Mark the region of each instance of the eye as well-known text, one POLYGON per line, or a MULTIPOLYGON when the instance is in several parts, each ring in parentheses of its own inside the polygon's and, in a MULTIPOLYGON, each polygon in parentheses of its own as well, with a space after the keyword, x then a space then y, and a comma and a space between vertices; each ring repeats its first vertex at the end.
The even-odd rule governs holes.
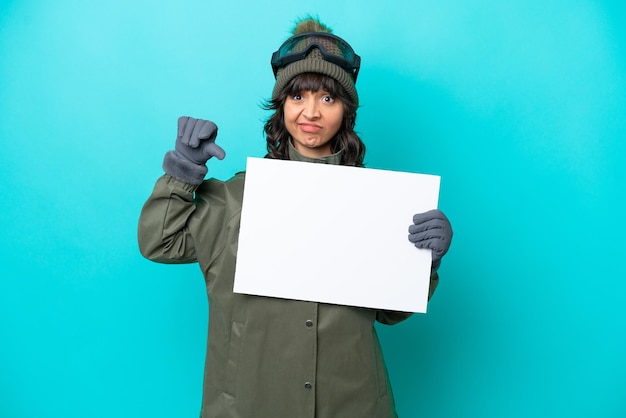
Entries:
POLYGON ((295 101, 303 100, 302 99, 302 95, 300 94, 295 94, 291 96, 291 99, 295 101))
POLYGON ((324 95, 322 99, 325 103, 327 103, 331 104, 335 102, 335 98, 329 95, 324 95))

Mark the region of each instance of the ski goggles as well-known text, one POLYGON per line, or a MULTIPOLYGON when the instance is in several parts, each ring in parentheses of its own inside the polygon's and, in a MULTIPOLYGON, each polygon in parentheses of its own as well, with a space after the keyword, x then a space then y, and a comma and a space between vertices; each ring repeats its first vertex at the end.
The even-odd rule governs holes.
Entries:
POLYGON ((336 64, 351 74, 352 78, 356 82, 360 66, 360 56, 358 56, 347 42, 337 36, 323 32, 305 32, 294 36, 285 41, 276 52, 273 53, 271 63, 275 78, 279 69, 291 63, 302 60, 306 57, 313 48, 317 48, 320 52, 324 60, 336 64))

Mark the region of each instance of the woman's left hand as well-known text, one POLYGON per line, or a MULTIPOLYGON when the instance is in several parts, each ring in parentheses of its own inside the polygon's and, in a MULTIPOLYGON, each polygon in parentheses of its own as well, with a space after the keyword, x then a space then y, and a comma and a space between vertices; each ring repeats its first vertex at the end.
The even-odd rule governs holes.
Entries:
POLYGON ((440 210, 435 209, 426 212, 414 215, 413 220, 413 225, 409 225, 409 234, 408 238, 417 248, 432 249, 433 264, 437 264, 446 253, 450 246, 453 233, 449 220, 440 210))

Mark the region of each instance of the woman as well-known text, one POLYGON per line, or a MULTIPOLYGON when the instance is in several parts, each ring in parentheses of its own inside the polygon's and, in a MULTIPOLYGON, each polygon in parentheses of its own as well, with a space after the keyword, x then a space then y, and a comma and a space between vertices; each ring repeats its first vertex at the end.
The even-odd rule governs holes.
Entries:
MULTIPOLYGON (((204 180, 207 170, 205 164, 210 157, 224 158, 225 153, 215 142, 218 127, 206 120, 181 117, 174 151, 167 152, 163 165, 166 174, 159 179, 141 214, 138 237, 142 254, 150 260, 166 263, 198 262, 205 277, 209 306, 209 331, 201 417, 256 417, 287 418, 364 417, 383 418, 396 416, 394 402, 374 324, 375 320, 389 325, 407 319, 410 314, 328 304, 234 294, 233 285, 245 173, 239 173, 228 181, 204 180)), ((273 54, 272 61, 276 83, 268 109, 275 111, 265 124, 269 158, 318 163, 362 166, 365 146, 354 131, 358 101, 355 85, 361 60, 345 41, 331 34, 327 27, 312 18, 298 23, 292 37, 273 54)), ((439 210, 414 216, 414 222, 409 228, 409 240, 418 247, 433 249, 433 266, 430 294, 434 291, 438 279, 436 271, 450 244, 452 233, 449 222, 439 210)))

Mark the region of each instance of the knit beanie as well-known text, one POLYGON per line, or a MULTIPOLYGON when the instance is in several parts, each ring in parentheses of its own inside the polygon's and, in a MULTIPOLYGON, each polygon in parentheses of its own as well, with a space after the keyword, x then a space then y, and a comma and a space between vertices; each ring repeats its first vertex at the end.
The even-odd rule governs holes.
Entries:
MULTIPOLYGON (((276 75, 276 83, 273 90, 272 97, 274 99, 278 96, 279 92, 296 76, 303 73, 318 73, 326 75, 334 79, 341 84, 352 101, 358 106, 358 95, 355 86, 355 81, 350 73, 338 65, 325 60, 318 48, 313 48, 309 54, 304 59, 291 63, 286 66, 279 69, 276 75)), ((293 31, 293 35, 308 32, 320 32, 331 33, 331 29, 324 25, 317 20, 312 18, 308 18, 299 22, 293 31)), ((327 50, 331 51, 335 50, 339 56, 340 54, 337 47, 331 42, 323 38, 313 38, 314 42, 322 44, 327 50)), ((311 41, 310 39, 303 39, 301 50, 305 49, 311 41)))

